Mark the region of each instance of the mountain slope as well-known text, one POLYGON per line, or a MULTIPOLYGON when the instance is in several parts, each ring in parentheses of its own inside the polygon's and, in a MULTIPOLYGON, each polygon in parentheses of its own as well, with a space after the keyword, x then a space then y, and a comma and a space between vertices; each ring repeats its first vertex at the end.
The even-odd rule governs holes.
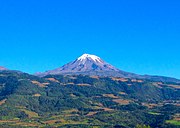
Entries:
POLYGON ((7 68, 0 66, 0 71, 5 70, 7 70, 7 68))
POLYGON ((151 81, 147 80, 139 79, 99 77, 94 77, 79 75, 68 76, 60 75, 49 75, 45 77, 37 77, 25 73, 7 70, 0 72, 0 126, 7 126, 7 128, 15 126, 18 127, 27 125, 28 126, 32 125, 32 127, 57 127, 61 126, 68 127, 75 127, 79 128, 84 127, 88 127, 89 125, 103 127, 111 127, 117 125, 121 125, 127 128, 135 127, 136 124, 145 124, 150 125, 153 127, 158 127, 163 128, 165 120, 173 118, 176 113, 180 113, 178 107, 180 98, 179 85, 151 81))
POLYGON ((146 79, 155 81, 168 82, 173 82, 180 83, 180 80, 174 78, 161 76, 142 75, 139 75, 137 74, 124 71, 121 70, 109 64, 103 60, 99 57, 95 55, 85 54, 82 55, 82 56, 71 62, 59 68, 53 70, 47 71, 43 73, 36 73, 35 75, 43 77, 43 76, 50 75, 59 75, 57 74, 66 75, 81 75, 98 76, 117 77, 129 78, 146 79))
POLYGON ((118 69, 107 63, 103 61, 103 60, 96 56, 95 55, 83 54, 83 55, 74 61, 67 64, 62 67, 59 68, 49 72, 49 73, 56 74, 60 73, 75 72, 81 72, 98 71, 119 71, 118 69))
POLYGON ((94 76, 92 75, 103 76, 110 76, 127 77, 137 77, 138 75, 119 70, 119 69, 109 64, 103 60, 99 57, 94 55, 87 54, 83 54, 82 56, 75 60, 59 68, 53 70, 47 71, 43 73, 36 73, 37 76, 56 75, 54 74, 70 74, 70 75, 74 74, 79 75, 77 74, 89 75, 94 76))

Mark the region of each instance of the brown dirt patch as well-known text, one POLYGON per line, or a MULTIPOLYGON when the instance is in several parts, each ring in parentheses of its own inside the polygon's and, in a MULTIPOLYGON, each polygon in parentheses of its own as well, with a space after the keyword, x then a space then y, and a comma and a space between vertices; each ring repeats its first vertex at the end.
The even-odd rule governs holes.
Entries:
POLYGON ((68 85, 74 85, 74 83, 72 82, 68 83, 61 84, 65 86, 68 85))
POLYGON ((74 76, 70 77, 69 78, 74 80, 78 78, 76 77, 72 77, 74 76))
POLYGON ((166 85, 173 88, 180 89, 180 85, 166 85))
POLYGON ((114 109, 108 108, 101 108, 105 111, 114 111, 114 109))
POLYGON ((99 112, 90 112, 85 116, 92 116, 98 113, 99 112))
POLYGON ((128 105, 131 101, 130 100, 120 99, 115 99, 112 101, 122 105, 128 105))
POLYGON ((121 78, 114 78, 113 76, 112 80, 116 81, 127 82, 128 80, 129 79, 121 78))
POLYGON ((123 92, 119 92, 119 94, 123 95, 127 95, 127 93, 123 92))
POLYGON ((132 79, 131 82, 133 82, 142 83, 143 81, 142 80, 132 79))
POLYGON ((46 85, 50 84, 48 83, 41 83, 37 81, 31 81, 32 83, 38 85, 40 87, 46 87, 46 85))
POLYGON ((46 79, 54 82, 61 83, 59 81, 54 78, 48 78, 46 79))
POLYGON ((99 77, 97 76, 90 76, 90 77, 95 79, 99 79, 99 77))
POLYGON ((162 85, 158 83, 160 82, 155 82, 151 84, 159 88, 163 88, 159 85, 162 85))
POLYGON ((142 103, 142 105, 148 107, 149 108, 153 108, 159 106, 158 104, 152 104, 148 103, 150 104, 146 103, 142 103))
POLYGON ((76 97, 76 95, 72 94, 69 95, 72 97, 76 97))
POLYGON ((92 86, 89 84, 76 84, 79 86, 92 86))
POLYGON ((37 94, 39 93, 32 95, 35 97, 40 97, 41 95, 42 94, 37 94))
POLYGON ((115 99, 120 98, 118 97, 113 94, 103 94, 104 97, 114 98, 115 99))
POLYGON ((0 101, 0 106, 6 103, 7 99, 4 99, 0 101))

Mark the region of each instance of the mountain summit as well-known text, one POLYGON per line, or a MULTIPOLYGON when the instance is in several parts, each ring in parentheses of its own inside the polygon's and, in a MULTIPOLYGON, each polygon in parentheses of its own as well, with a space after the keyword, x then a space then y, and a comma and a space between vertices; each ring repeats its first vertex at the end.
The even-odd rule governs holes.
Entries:
POLYGON ((108 76, 121 76, 123 77, 126 73, 111 65, 106 62, 99 57, 95 55, 88 54, 84 54, 75 60, 59 68, 53 70, 47 71, 43 73, 37 73, 36 75, 40 76, 44 76, 52 74, 54 75, 57 74, 76 74, 91 75, 108 76))
POLYGON ((0 71, 5 70, 7 70, 7 68, 0 66, 0 71))
POLYGON ((85 54, 83 54, 83 55, 74 61, 60 68, 61 71, 68 72, 80 72, 95 71, 119 71, 118 69, 109 64, 104 61, 99 57, 95 55, 85 54))
POLYGON ((114 77, 133 78, 138 79, 147 79, 155 81, 172 82, 180 83, 180 80, 173 78, 161 76, 142 75, 140 75, 128 72, 123 71, 109 64, 103 60, 99 57, 95 55, 85 54, 84 54, 75 60, 61 67, 57 68, 56 69, 47 71, 43 73, 36 73, 35 75, 42 77, 44 76, 51 75, 80 75, 78 74, 93 76, 97 76, 114 77))
POLYGON ((99 61, 100 62, 101 61, 100 57, 96 56, 97 55, 84 54, 82 56, 77 59, 78 60, 83 61, 87 61, 85 60, 90 59, 97 62, 99 61))

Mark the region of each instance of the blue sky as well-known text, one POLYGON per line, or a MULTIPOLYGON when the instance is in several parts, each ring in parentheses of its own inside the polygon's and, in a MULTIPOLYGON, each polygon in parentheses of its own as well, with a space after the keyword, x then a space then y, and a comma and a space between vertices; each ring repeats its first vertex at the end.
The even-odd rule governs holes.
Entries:
POLYGON ((0 0, 0 65, 12 69, 19 70, 30 73, 49 70, 59 67, 66 63, 75 59, 84 53, 96 54, 113 65, 123 70, 141 74, 147 74, 169 76, 180 78, 180 0, 149 0, 151 1, 140 0, 59 0, 0 0))

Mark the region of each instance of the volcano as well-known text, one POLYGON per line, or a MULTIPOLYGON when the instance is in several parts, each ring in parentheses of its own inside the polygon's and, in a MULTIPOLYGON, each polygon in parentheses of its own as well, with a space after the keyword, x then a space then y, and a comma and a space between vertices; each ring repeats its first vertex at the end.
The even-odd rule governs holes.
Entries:
POLYGON ((5 70, 7 70, 7 68, 0 66, 0 71, 5 70))
POLYGON ((98 56, 89 54, 83 54, 83 55, 71 62, 61 67, 41 73, 37 73, 34 75, 42 77, 49 75, 84 75, 93 76, 112 77, 116 77, 129 78, 142 79, 146 79, 156 81, 169 82, 173 82, 180 83, 180 80, 175 78, 160 76, 144 75, 140 75, 133 73, 128 72, 121 70, 106 62, 98 56))
POLYGON ((83 54, 83 55, 71 62, 59 68, 53 69, 55 70, 50 70, 43 73, 37 73, 35 74, 39 76, 54 75, 60 74, 67 75, 78 75, 80 74, 85 75, 89 75, 94 76, 92 75, 103 76, 111 76, 116 77, 114 76, 121 77, 129 77, 138 76, 135 74, 126 72, 119 69, 106 62, 102 59, 99 57, 95 55, 87 54, 83 54))

